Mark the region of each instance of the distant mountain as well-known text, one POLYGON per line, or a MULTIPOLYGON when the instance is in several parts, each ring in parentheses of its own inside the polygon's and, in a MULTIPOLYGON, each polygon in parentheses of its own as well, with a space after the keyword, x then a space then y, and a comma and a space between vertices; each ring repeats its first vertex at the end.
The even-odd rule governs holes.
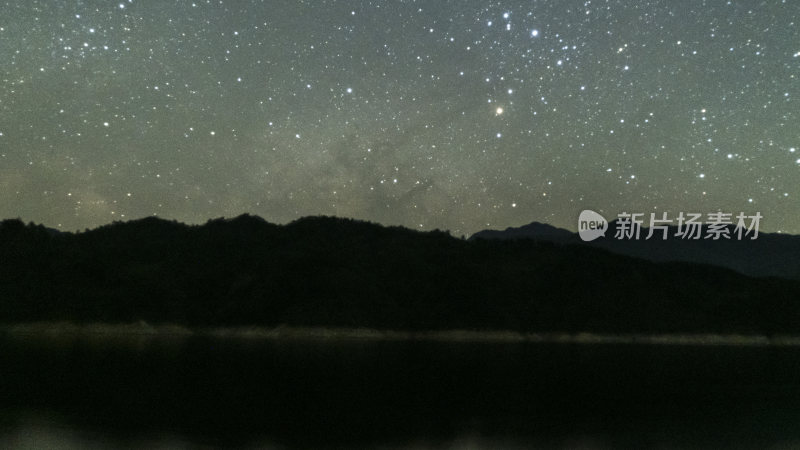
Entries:
POLYGON ((551 225, 538 222, 533 222, 529 224, 514 228, 510 227, 503 230, 483 230, 471 236, 470 239, 474 239, 478 238, 485 239, 523 239, 527 238, 555 242, 562 242, 566 243, 575 241, 577 235, 567 230, 555 227, 551 225))
MULTIPOLYGON (((649 262, 586 245, 566 245, 545 240, 457 239, 442 231, 423 232, 333 217, 306 217, 286 225, 276 225, 246 214, 232 219, 216 219, 195 227, 154 218, 112 224, 81 233, 52 233, 45 227, 16 220, 0 221, 0 324, 40 321, 176 323, 189 326, 276 325, 347 327, 411 330, 462 329, 573 332, 636 333, 697 332, 771 334, 800 332, 800 281, 775 278, 751 278, 726 269, 702 264, 649 262)), ((564 232, 537 223, 528 229, 559 240, 564 232)))
MULTIPOLYGON (((747 237, 737 241, 733 225, 728 227, 729 234, 734 239, 683 239, 674 237, 679 230, 673 226, 668 228, 668 239, 663 240, 659 230, 650 239, 646 239, 649 230, 643 226, 640 239, 615 239, 616 221, 611 221, 605 236, 590 242, 583 242, 576 233, 537 222, 515 228, 508 228, 504 230, 483 230, 471 236, 470 240, 482 239, 507 240, 529 239, 564 244, 576 244, 605 249, 616 253, 659 262, 687 262, 707 264, 728 268, 750 276, 772 276, 795 279, 800 279, 800 236, 775 233, 760 233, 755 241, 747 237)), ((709 227, 703 226, 701 230, 701 236, 706 236, 709 227)))

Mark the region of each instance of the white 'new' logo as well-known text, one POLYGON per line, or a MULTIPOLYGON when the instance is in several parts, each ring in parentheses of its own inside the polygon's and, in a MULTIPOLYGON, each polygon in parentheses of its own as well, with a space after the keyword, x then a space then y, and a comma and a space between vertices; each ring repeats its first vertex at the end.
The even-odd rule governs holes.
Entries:
POLYGON ((600 214, 591 210, 583 210, 580 214, 578 222, 578 231, 580 238, 584 241, 591 241, 605 235, 608 228, 608 221, 600 214))

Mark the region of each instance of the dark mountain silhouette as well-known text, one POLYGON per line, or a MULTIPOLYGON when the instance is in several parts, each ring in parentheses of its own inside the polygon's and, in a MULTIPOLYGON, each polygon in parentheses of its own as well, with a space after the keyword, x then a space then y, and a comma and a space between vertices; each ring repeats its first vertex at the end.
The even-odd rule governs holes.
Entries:
POLYGON ((478 238, 485 239, 526 239, 528 238, 553 242, 566 243, 575 242, 577 235, 567 230, 555 227, 551 225, 538 222, 534 222, 518 227, 510 227, 503 230, 483 230, 471 236, 470 239, 478 238))
MULTIPOLYGON (((647 240, 649 229, 642 227, 640 239, 615 239, 616 221, 611 221, 605 236, 590 242, 583 242, 576 233, 536 222, 516 228, 508 228, 504 230, 483 230, 471 236, 469 240, 484 239, 503 239, 507 240, 528 239, 566 244, 578 244, 605 249, 616 253, 659 262, 688 262, 714 265, 728 268, 747 275, 760 277, 771 276, 800 280, 800 236, 775 233, 760 233, 755 241, 746 236, 740 240, 736 239, 735 226, 726 227, 732 239, 683 239, 674 237, 678 230, 675 226, 668 227, 668 239, 663 241, 661 231, 655 230, 654 236, 647 240)), ((704 225, 701 229, 701 236, 706 236, 709 228, 704 225)))
POLYGON ((112 224, 81 233, 50 233, 45 227, 12 220, 0 222, 0 323, 65 320, 80 322, 126 322, 177 323, 189 326, 272 325, 367 327, 408 330, 437 329, 503 329, 533 331, 778 333, 800 333, 800 281, 775 278, 751 278, 730 270, 699 264, 650 262, 583 245, 567 245, 531 240, 461 240, 441 231, 421 232, 341 218, 309 217, 281 226, 247 215, 231 219, 214 219, 199 227, 153 218, 112 224))

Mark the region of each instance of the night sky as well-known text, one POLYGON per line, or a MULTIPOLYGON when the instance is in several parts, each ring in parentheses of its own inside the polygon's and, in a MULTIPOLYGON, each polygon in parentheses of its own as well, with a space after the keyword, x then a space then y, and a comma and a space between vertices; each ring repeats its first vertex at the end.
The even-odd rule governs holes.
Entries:
POLYGON ((761 1, 402 1, 145 0, 95 1, 20 0, 0 2, 0 218, 17 217, 70 231, 152 215, 192 223, 249 212, 280 224, 305 215, 335 215, 423 229, 446 229, 457 235, 539 221, 575 230, 579 211, 592 208, 612 218, 619 212, 762 212, 761 231, 800 232, 800 1, 761 1))

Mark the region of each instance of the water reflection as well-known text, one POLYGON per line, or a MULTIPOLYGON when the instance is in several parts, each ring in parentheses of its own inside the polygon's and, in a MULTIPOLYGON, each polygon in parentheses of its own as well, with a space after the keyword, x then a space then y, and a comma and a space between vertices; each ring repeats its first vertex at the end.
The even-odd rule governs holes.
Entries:
POLYGON ((657 446, 762 448, 800 443, 800 348, 706 347, 414 342, 265 340, 143 336, 113 339, 63 336, 43 338, 0 338, 0 448, 83 448, 87 447, 140 448, 179 448, 202 445, 249 448, 382 446, 396 448, 588 448, 657 446))

